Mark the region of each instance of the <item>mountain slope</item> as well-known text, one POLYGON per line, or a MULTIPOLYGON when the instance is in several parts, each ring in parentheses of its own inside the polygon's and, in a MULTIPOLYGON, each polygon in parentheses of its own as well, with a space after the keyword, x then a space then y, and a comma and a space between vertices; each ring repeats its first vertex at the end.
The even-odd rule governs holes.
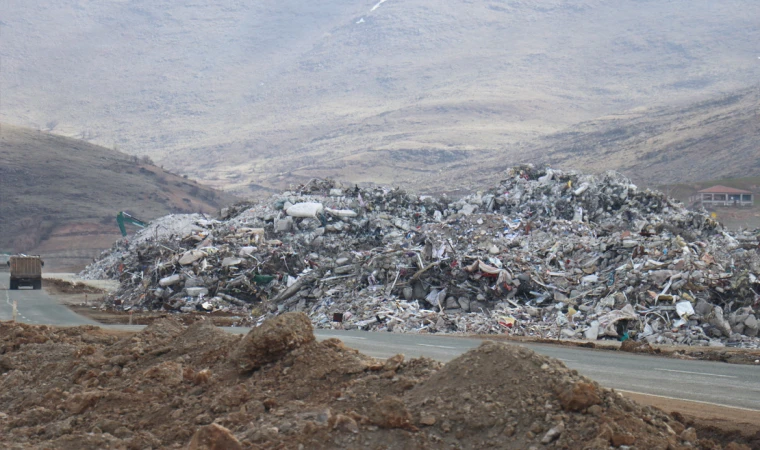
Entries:
POLYGON ((232 199, 230 195, 208 188, 193 181, 167 172, 156 166, 138 158, 81 141, 23 128, 1 124, 0 130, 0 251, 65 252, 67 259, 86 258, 100 249, 109 247, 120 235, 115 219, 117 211, 127 211, 144 220, 148 220, 173 212, 216 212, 220 205, 232 199))
POLYGON ((703 180, 757 176, 760 170, 760 88, 754 88, 683 106, 639 111, 609 116, 577 125, 565 131, 539 140, 538 144, 522 150, 524 158, 557 166, 595 171, 613 169, 623 172, 633 179, 648 185, 656 185, 697 182, 703 180))
POLYGON ((750 0, 672 0, 623 0, 615 3, 599 0, 501 0, 435 3, 423 0, 301 2, 292 0, 198 4, 157 0, 90 2, 63 0, 59 2, 9 1, 0 6, 3 18, 2 119, 41 128, 154 157, 173 170, 189 173, 216 185, 242 189, 285 184, 316 175, 396 183, 434 176, 447 162, 479 160, 482 151, 499 150, 595 117, 636 107, 691 100, 748 86, 760 76, 756 52, 760 3, 750 0))

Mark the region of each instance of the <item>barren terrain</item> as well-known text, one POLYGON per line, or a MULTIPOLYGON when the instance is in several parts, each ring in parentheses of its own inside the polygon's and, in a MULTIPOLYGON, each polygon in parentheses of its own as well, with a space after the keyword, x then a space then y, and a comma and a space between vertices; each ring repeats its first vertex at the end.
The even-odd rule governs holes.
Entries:
POLYGON ((572 449, 633 445, 642 448, 748 449, 758 444, 752 415, 742 420, 753 425, 741 431, 706 426, 701 421, 638 404, 569 370, 560 362, 526 349, 490 342, 444 365, 428 359, 405 360, 401 354, 382 362, 363 355, 333 339, 316 342, 306 316, 286 313, 241 337, 228 335, 202 321, 187 327, 165 319, 134 335, 115 335, 90 327, 61 329, 8 323, 0 323, 0 384, 0 434, 12 449, 169 448, 302 448, 464 448, 525 448, 546 444, 572 449))
POLYGON ((650 186, 689 183, 706 187, 706 181, 724 178, 752 177, 760 173, 760 156, 757 149, 757 141, 760 136, 760 88, 752 88, 701 102, 616 114, 574 126, 562 132, 540 139, 526 150, 526 154, 541 155, 536 160, 567 168, 583 167, 589 171, 617 170, 624 173, 636 181, 650 186))
MULTIPOLYGON (((1 124, 0 129, 0 242, 0 251, 45 254, 46 270, 83 267, 121 236, 116 221, 118 211, 127 211, 146 221, 169 213, 186 212, 216 213, 221 205, 233 199, 231 195, 204 186, 194 181, 166 171, 145 159, 138 159, 118 151, 96 146, 80 140, 65 138, 44 132, 1 124)), ((136 229, 131 225, 127 225, 130 232, 136 229)))
MULTIPOLYGON (((424 1, 364 1, 332 0, 317 4, 289 1, 178 4, 170 1, 86 2, 68 0, 59 2, 11 1, 2 4, 4 53, 0 81, 4 90, 0 119, 153 157, 169 169, 245 193, 273 186, 281 188, 314 176, 334 176, 343 180, 444 185, 457 171, 490 157, 486 166, 516 158, 523 143, 578 123, 638 108, 688 104, 756 84, 760 71, 756 52, 758 3, 750 0, 710 1, 624 1, 612 3, 599 0, 483 1, 432 5, 424 1)), ((641 162, 642 166, 656 161, 663 171, 672 166, 659 157, 641 162)))

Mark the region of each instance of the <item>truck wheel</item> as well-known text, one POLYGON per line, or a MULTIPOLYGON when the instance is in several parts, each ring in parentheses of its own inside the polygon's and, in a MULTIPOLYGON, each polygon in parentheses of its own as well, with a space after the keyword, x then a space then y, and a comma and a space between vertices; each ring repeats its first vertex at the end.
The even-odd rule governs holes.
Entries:
POLYGON ((10 280, 9 290, 17 290, 18 288, 18 286, 17 281, 13 280, 10 280))
POLYGON ((33 282, 33 289, 36 290, 40 290, 42 286, 42 280, 37 280, 33 282))

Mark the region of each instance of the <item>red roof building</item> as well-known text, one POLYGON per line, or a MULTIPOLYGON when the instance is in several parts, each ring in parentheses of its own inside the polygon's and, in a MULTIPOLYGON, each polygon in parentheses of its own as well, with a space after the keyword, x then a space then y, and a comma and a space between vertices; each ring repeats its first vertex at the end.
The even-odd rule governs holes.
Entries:
POLYGON ((718 185, 698 191, 693 200, 705 207, 714 206, 752 206, 754 202, 754 196, 753 192, 718 185))

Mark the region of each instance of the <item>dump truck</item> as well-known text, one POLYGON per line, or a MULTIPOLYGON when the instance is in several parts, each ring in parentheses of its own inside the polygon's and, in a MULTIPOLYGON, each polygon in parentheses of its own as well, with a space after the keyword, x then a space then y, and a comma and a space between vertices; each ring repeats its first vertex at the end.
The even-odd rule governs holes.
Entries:
POLYGON ((36 290, 42 288, 42 268, 45 264, 39 255, 32 256, 26 255, 14 255, 9 258, 7 264, 10 268, 10 290, 16 290, 21 286, 29 286, 36 290))

